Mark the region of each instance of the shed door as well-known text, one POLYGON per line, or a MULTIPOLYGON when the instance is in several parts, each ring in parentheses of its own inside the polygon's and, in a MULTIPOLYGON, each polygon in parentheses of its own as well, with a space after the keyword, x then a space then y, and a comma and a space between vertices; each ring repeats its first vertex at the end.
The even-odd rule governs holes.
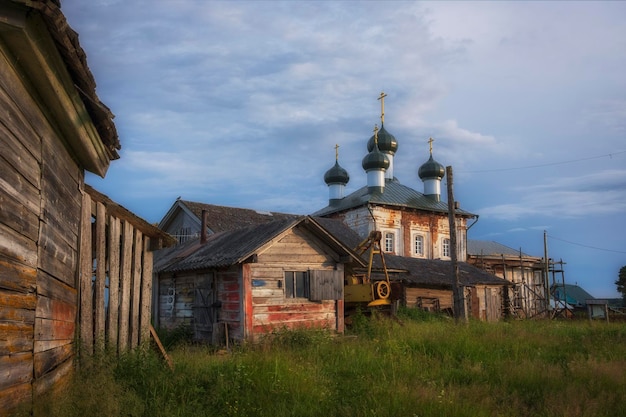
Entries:
POLYGON ((196 278, 193 312, 193 321, 194 339, 209 342, 211 342, 212 338, 213 327, 217 319, 215 281, 212 273, 198 274, 196 278))

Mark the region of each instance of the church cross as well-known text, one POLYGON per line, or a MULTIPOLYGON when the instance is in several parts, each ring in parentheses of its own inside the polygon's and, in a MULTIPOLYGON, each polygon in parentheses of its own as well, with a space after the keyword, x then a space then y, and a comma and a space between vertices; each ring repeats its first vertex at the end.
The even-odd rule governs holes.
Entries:
POLYGON ((388 95, 383 92, 382 91, 378 99, 379 100, 381 101, 381 123, 384 123, 384 98, 388 95))
POLYGON ((336 161, 338 161, 338 151, 339 145, 337 144, 335 145, 336 157, 336 161))
POLYGON ((430 148, 430 153, 432 157, 432 148, 433 150, 432 144, 434 141, 432 137, 431 138, 430 137, 428 141, 430 148))

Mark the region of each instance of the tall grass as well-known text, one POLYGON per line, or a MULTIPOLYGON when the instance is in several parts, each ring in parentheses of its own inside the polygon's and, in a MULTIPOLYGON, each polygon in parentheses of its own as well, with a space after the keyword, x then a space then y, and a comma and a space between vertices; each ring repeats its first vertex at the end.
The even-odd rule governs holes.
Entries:
POLYGON ((353 331, 346 337, 332 337, 325 331, 282 331, 260 344, 241 346, 226 354, 190 344, 176 346, 171 353, 176 370, 170 371, 154 351, 144 350, 116 359, 101 358, 82 365, 71 387, 64 395, 39 399, 35 405, 35 415, 72 417, 77 416, 408 416, 607 416, 626 415, 626 327, 622 324, 538 321, 487 323, 472 322, 467 325, 456 325, 447 319, 413 312, 403 312, 398 319, 355 317, 353 331))

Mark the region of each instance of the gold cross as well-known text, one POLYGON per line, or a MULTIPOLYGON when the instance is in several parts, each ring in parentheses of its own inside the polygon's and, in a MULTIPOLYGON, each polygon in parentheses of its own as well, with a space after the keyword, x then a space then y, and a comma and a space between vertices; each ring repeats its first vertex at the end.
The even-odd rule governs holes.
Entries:
POLYGON ((373 130, 374 132, 374 138, 376 147, 378 147, 378 138, 377 134, 378 132, 378 128, 376 124, 375 125, 375 126, 373 130))
POLYGON ((381 123, 384 123, 384 98, 388 95, 383 92, 382 91, 378 99, 379 100, 381 101, 381 123))
POLYGON ((336 161, 338 161, 338 151, 339 145, 337 144, 335 145, 336 157, 336 161))
POLYGON ((434 141, 432 137, 431 138, 430 137, 428 141, 430 148, 430 153, 432 156, 432 144, 434 141))

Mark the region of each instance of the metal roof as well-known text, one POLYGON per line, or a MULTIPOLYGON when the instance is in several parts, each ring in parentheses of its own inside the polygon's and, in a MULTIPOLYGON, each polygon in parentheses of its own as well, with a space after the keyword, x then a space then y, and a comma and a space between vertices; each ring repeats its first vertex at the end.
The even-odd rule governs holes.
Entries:
MULTIPOLYGON (((369 193, 367 186, 362 187, 340 200, 312 214, 314 216, 323 216, 338 212, 344 211, 369 204, 391 206, 441 213, 448 213, 448 202, 436 201, 409 187, 400 184, 398 180, 394 179, 385 181, 385 186, 382 192, 369 193)), ((460 216, 476 217, 476 215, 461 209, 457 209, 456 214, 460 216)))
MULTIPOLYGON (((503 255, 512 256, 520 256, 520 251, 493 241, 488 241, 468 239, 467 242, 467 254, 474 256, 499 256, 503 255)), ((527 257, 531 256, 522 252, 522 256, 527 257)))

